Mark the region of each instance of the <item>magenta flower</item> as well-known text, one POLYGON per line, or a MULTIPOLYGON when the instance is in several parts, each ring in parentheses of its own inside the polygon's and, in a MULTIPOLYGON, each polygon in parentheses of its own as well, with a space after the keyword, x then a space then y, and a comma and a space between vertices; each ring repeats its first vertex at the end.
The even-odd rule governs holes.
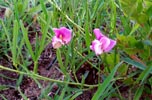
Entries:
POLYGON ((90 47, 91 50, 95 52, 96 55, 99 55, 103 53, 104 52, 108 52, 116 45, 116 41, 109 38, 102 34, 99 29, 94 29, 94 33, 96 37, 96 38, 93 42, 92 40, 92 45, 90 47))
POLYGON ((59 28, 53 28, 53 30, 55 34, 56 35, 52 38, 52 42, 53 48, 57 49, 58 48, 62 46, 63 45, 67 44, 71 41, 72 35, 72 31, 70 30, 65 27, 60 27, 62 28, 57 29, 59 28))

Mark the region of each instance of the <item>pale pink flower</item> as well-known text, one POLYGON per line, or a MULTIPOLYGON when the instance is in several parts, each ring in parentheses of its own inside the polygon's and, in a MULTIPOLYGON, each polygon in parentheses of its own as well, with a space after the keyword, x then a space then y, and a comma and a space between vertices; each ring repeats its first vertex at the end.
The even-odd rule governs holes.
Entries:
POLYGON ((103 53, 104 52, 108 52, 116 45, 116 41, 109 38, 102 34, 99 29, 94 29, 94 33, 96 38, 93 42, 92 40, 92 45, 90 47, 91 50, 95 52, 96 55, 99 55, 103 53))
POLYGON ((54 30, 55 35, 52 39, 52 44, 53 48, 57 49, 58 48, 62 46, 63 45, 67 44, 71 41, 72 35, 72 31, 66 28, 66 27, 63 27, 59 28, 53 28, 53 32, 54 30))

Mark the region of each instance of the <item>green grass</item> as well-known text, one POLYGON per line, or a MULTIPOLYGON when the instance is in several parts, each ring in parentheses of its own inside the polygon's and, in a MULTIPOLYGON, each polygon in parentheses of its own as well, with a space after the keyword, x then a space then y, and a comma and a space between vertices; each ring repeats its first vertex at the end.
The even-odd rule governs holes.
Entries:
MULTIPOLYGON (((26 95, 21 91, 20 86, 22 82, 23 76, 27 76, 33 79, 38 85, 41 89, 41 94, 38 99, 54 99, 48 96, 48 94, 52 88, 52 84, 59 84, 60 96, 57 92, 54 100, 73 100, 77 97, 83 93, 83 91, 97 87, 97 92, 93 95, 92 100, 98 100, 109 99, 113 97, 116 97, 122 100, 125 100, 125 98, 121 92, 120 88, 124 86, 128 86, 129 88, 128 98, 133 98, 131 99, 137 100, 145 95, 150 95, 152 92, 148 92, 152 89, 152 36, 152 0, 135 0, 131 1, 127 0, 5 0, 5 2, 0 0, 0 8, 7 8, 4 19, 0 19, 0 59, 3 59, 4 56, 8 58, 15 68, 9 68, 0 65, 0 70, 7 70, 13 72, 17 72, 20 77, 16 82, 17 84, 15 88, 25 100, 27 99, 26 95), (58 28, 64 26, 72 30, 73 38, 69 45, 64 46, 56 51, 57 61, 58 59, 59 70, 64 74, 65 80, 58 80, 52 79, 39 75, 37 72, 39 66, 38 63, 39 58, 45 48, 51 41, 51 40, 54 35, 52 28, 58 28), (101 54, 100 56, 96 56, 95 53, 90 50, 90 46, 91 42, 95 37, 93 33, 93 28, 100 28, 103 33, 113 39, 117 40, 117 44, 115 48, 109 53, 101 54), (92 67, 98 70, 98 73, 101 75, 103 82, 98 81, 96 85, 90 84, 86 84, 84 81, 88 74, 84 74, 80 83, 76 77, 76 73, 86 62, 92 67), (34 45, 30 43, 30 40, 28 36, 30 33, 29 28, 32 27, 36 35, 36 41, 34 45), (51 85, 49 85, 44 89, 39 81, 40 80, 49 81, 51 85), (41 39, 38 37, 38 33, 35 24, 39 25, 40 29, 40 33, 42 33, 41 39), (29 71, 28 67, 32 62, 34 63, 33 67, 33 71, 29 71), (71 71, 75 79, 75 81, 69 76, 71 71), (68 85, 75 85, 77 88, 72 88, 68 85), (92 61, 95 57, 99 62, 92 61), (104 66, 103 70, 100 69, 100 65, 104 66), (123 84, 117 84, 118 81, 123 84), (28 61, 31 57, 32 61, 28 61), (75 94, 71 94, 72 91, 75 94)), ((1 95, 2 99, 6 97, 1 95)), ((147 100, 150 100, 150 97, 147 97, 147 100)), ((8 89, 9 86, 4 88, 8 89)))

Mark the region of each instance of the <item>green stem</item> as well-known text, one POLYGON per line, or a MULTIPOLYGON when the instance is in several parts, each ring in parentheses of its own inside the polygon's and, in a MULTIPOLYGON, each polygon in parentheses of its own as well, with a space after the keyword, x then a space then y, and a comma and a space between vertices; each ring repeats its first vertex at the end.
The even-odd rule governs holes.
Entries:
POLYGON ((56 9, 61 12, 61 13, 68 21, 71 22, 74 26, 77 27, 78 30, 80 30, 83 33, 84 29, 80 26, 77 24, 73 20, 69 18, 69 16, 64 13, 60 8, 54 0, 52 1, 52 0, 48 0, 48 2, 50 2, 56 9), (54 2, 53 1, 54 1, 54 2), (54 3, 55 2, 55 3, 54 3))
MULTIPOLYGON (((81 86, 82 84, 80 83, 69 82, 65 81, 57 80, 49 78, 42 76, 39 75, 32 72, 29 73, 27 72, 28 73, 20 71, 8 68, 0 65, 0 69, 7 70, 13 72, 19 73, 20 74, 24 74, 25 75, 34 77, 38 79, 47 81, 59 83, 72 85, 81 86)), ((97 85, 93 85, 83 84, 83 86, 86 87, 92 88, 97 87, 99 86, 97 85)))
POLYGON ((36 75, 38 67, 38 62, 36 61, 34 61, 34 69, 33 70, 36 75))
MULTIPOLYGON (((98 70, 101 70, 98 68, 94 65, 88 60, 85 61, 88 63, 93 67, 98 70)), ((74 48, 74 51, 78 52, 76 53, 78 54, 84 59, 85 59, 85 55, 84 57, 78 50, 75 49, 77 48, 74 48)))

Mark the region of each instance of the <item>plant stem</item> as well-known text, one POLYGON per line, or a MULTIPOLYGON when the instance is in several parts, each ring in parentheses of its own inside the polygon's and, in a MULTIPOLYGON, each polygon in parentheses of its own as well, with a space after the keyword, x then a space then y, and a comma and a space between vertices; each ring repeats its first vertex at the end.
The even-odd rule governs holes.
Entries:
POLYGON ((34 71, 33 69, 34 73, 35 75, 37 72, 38 66, 38 62, 36 61, 34 61, 34 71))
MULTIPOLYGON (((5 67, 0 65, 0 68, 4 70, 9 70, 7 71, 15 72, 20 74, 29 75, 27 76, 32 76, 38 79, 48 81, 59 83, 73 85, 79 86, 83 85, 80 83, 70 82, 58 80, 53 79, 49 78, 36 74, 32 72, 28 73, 21 71, 16 70, 5 67)), ((98 85, 93 85, 83 84, 84 87, 95 88, 93 87, 98 87, 98 85)))

